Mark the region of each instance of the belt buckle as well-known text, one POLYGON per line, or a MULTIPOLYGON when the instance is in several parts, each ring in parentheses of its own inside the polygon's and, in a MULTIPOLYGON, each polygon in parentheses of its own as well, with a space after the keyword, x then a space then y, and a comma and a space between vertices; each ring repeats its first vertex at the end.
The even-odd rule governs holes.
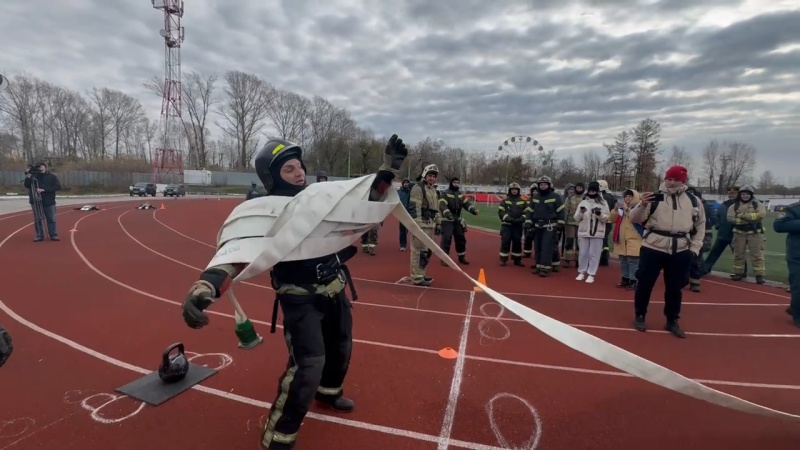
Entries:
POLYGON ((317 281, 322 281, 323 277, 323 271, 322 273, 323 264, 321 263, 316 266, 316 273, 317 281))

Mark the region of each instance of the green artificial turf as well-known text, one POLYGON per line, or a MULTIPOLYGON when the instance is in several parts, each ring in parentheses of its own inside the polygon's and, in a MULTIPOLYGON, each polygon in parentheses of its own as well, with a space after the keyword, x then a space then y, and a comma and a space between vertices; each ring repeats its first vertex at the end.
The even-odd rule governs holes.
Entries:
MULTIPOLYGON (((773 232, 772 224, 778 213, 769 213, 764 221, 766 241, 765 261, 766 269, 766 276, 767 280, 788 283, 788 271, 785 256, 786 247, 785 242, 786 235, 773 232)), ((480 215, 474 216, 468 213, 464 214, 469 225, 496 230, 500 229, 500 220, 498 216, 498 205, 475 205, 480 211, 480 215)), ((712 270, 730 273, 732 269, 732 252, 726 251, 719 259, 712 270)), ((748 275, 752 278, 752 265, 748 260, 748 275)))

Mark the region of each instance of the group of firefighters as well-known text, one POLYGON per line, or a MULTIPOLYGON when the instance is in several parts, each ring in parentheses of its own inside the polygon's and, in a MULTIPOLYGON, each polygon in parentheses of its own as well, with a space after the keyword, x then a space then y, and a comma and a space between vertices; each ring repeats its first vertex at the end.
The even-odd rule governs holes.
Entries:
MULTIPOLYGON (((551 177, 543 176, 530 186, 528 196, 524 196, 520 183, 513 182, 508 185, 507 195, 500 203, 497 213, 501 222, 499 262, 504 266, 510 261, 515 266, 525 266, 521 259, 532 258, 531 273, 544 277, 563 268, 577 267, 579 250, 577 243, 578 223, 576 213, 586 194, 586 185, 582 182, 567 185, 563 193, 556 192, 551 177)), ((757 201, 752 186, 729 189, 728 200, 721 204, 717 213, 713 213, 700 192, 694 189, 689 189, 706 207, 706 228, 709 241, 693 264, 690 287, 694 291, 699 291, 700 278, 710 272, 722 252, 729 247, 734 257, 732 280, 740 280, 747 275, 745 254, 749 251, 757 283, 763 284, 765 271, 762 221, 766 213, 765 205, 757 201), (716 241, 711 245, 710 238, 712 226, 718 230, 716 241)), ((465 265, 470 264, 466 257, 466 237, 467 225, 463 213, 480 214, 471 199, 460 190, 460 178, 450 177, 445 191, 436 190, 440 170, 434 163, 426 166, 415 182, 405 179, 398 191, 402 202, 420 227, 433 238, 439 237, 440 248, 449 254, 453 240, 458 263, 465 265)), ((426 274, 426 267, 433 253, 420 241, 412 237, 410 261, 410 277, 413 285, 430 286, 433 279, 426 274)), ((376 254, 379 226, 375 226, 361 237, 362 252, 372 255, 376 254)), ((600 195, 610 211, 616 211, 618 202, 605 180, 596 180, 600 195)), ((609 265, 611 235, 614 223, 604 228, 599 266, 609 265)), ((407 249, 407 230, 400 224, 401 252, 407 249)), ((632 276, 624 273, 619 286, 630 288, 635 282, 632 276)), ((326 171, 319 171, 316 176, 316 182, 328 181, 326 171)))

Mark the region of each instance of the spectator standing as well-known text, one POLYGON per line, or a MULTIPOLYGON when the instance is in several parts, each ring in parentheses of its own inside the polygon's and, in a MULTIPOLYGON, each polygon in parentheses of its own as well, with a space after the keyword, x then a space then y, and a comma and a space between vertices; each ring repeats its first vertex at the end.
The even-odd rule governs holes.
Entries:
POLYGON ((689 272, 693 258, 699 255, 705 231, 705 212, 701 205, 695 206, 687 191, 688 170, 683 166, 672 166, 667 171, 658 192, 646 192, 641 195, 639 204, 630 211, 631 222, 641 224, 644 228, 642 247, 640 253, 634 304, 635 311, 634 328, 639 331, 646 331, 645 319, 653 288, 661 272, 663 271, 665 288, 664 301, 665 329, 677 337, 685 339, 685 332, 678 326, 682 302, 682 290, 689 282, 689 272))
POLYGON ((46 162, 38 162, 29 167, 25 173, 26 177, 23 184, 28 191, 29 199, 34 216, 35 237, 34 242, 39 242, 44 240, 44 231, 42 225, 42 218, 40 214, 43 214, 47 224, 47 230, 51 241, 59 241, 56 223, 56 192, 61 189, 60 181, 57 176, 49 171, 46 162), (41 204, 41 209, 37 206, 41 204))
POLYGON ((597 270, 599 266, 606 234, 605 232, 610 213, 608 205, 600 191, 600 186, 598 182, 589 182, 587 190, 586 198, 580 203, 574 217, 578 224, 577 232, 579 249, 578 274, 575 280, 582 281, 585 277, 586 283, 593 283, 597 270))
POLYGON ((800 328, 800 201, 784 208, 773 223, 773 231, 780 233, 786 233, 786 258, 789 274, 789 279, 791 299, 790 304, 786 311, 792 318, 795 325, 800 328))
POLYGON ((609 222, 615 223, 613 233, 614 251, 619 259, 621 271, 621 280, 616 286, 628 290, 635 290, 637 281, 636 272, 638 268, 640 251, 642 243, 643 228, 638 224, 632 223, 629 211, 639 203, 640 195, 636 190, 628 189, 623 192, 623 199, 611 211, 609 222))
MULTIPOLYGON (((409 210, 410 198, 410 180, 405 178, 402 182, 401 186, 398 190, 398 195, 403 205, 407 211, 409 210)), ((401 222, 399 225, 399 230, 400 250, 404 252, 407 247, 407 235, 408 231, 404 225, 401 222)))

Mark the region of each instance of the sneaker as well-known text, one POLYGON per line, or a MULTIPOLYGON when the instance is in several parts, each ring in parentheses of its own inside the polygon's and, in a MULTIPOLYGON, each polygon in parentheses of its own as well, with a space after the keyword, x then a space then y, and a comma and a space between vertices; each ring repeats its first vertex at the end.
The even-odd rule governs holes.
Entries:
POLYGON ((643 332, 645 332, 647 328, 646 329, 645 317, 642 315, 636 315, 634 321, 633 325, 635 330, 643 332))
POLYGON ((586 279, 586 283, 593 283, 595 279, 594 276, 588 276, 586 279))
POLYGON ((406 250, 406 247, 400 247, 400 251, 403 252, 407 251, 406 250))
POLYGON ((670 333, 679 338, 684 338, 686 337, 685 333, 680 327, 677 322, 667 322, 665 325, 665 330, 669 331, 670 333))
POLYGON ((585 277, 585 274, 583 273, 579 273, 575 280, 579 281, 583 281, 585 277))

